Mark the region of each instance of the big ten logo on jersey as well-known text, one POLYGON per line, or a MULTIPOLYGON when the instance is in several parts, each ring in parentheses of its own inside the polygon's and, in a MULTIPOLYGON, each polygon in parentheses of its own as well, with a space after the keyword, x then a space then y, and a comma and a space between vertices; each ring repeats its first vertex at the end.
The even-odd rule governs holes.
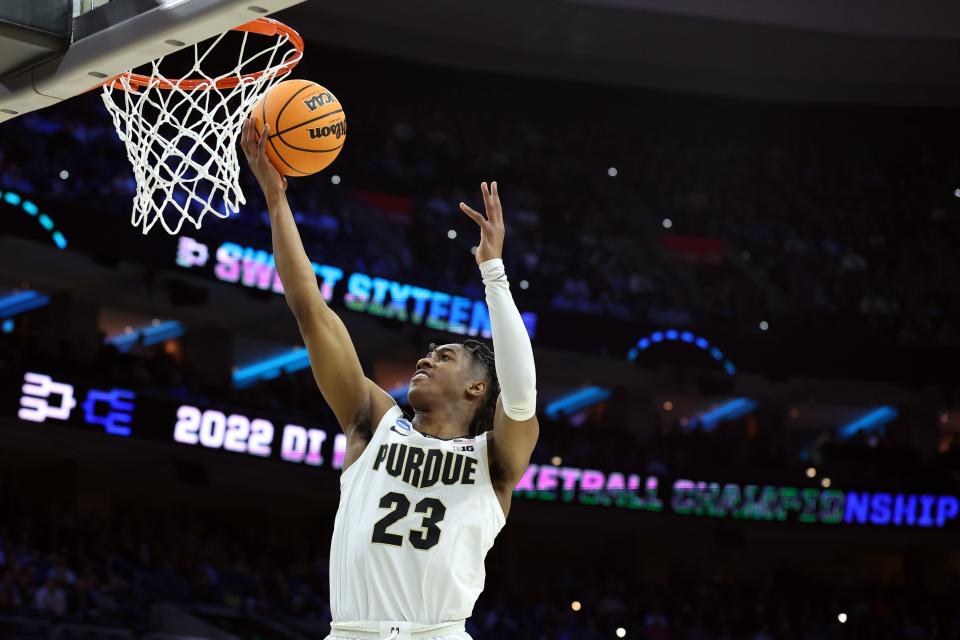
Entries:
POLYGON ((346 122, 342 120, 331 124, 320 127, 311 128, 308 130, 310 139, 316 139, 331 136, 331 135, 338 139, 346 134, 346 122))
POLYGON ((416 488, 426 488, 441 483, 445 485, 464 484, 475 484, 475 476, 477 468, 477 458, 437 448, 424 448, 396 442, 381 445, 373 465, 373 471, 382 471, 416 488))
POLYGON ((312 112, 315 111, 326 104, 337 102, 337 100, 333 94, 329 92, 319 92, 303 100, 303 104, 312 112))
POLYGON ((452 441, 454 450, 458 451, 473 452, 475 449, 474 445, 475 439, 473 438, 457 438, 452 441), (463 444, 465 443, 471 443, 469 444, 463 444))

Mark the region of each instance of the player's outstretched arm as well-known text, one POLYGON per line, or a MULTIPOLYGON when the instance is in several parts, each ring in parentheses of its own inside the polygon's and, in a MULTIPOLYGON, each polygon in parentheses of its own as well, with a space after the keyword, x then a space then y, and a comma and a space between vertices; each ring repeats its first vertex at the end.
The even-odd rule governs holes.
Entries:
POLYGON ((305 251, 285 194, 287 183, 270 162, 264 150, 264 144, 270 131, 266 125, 259 139, 252 123, 248 118, 243 127, 241 143, 245 155, 266 197, 270 218, 276 267, 284 288, 285 297, 297 321, 309 354, 312 371, 323 396, 334 412, 343 432, 351 437, 357 425, 369 425, 374 413, 371 400, 375 385, 365 377, 354 346, 341 319, 324 301, 311 263, 305 251))
POLYGON ((485 286, 486 300, 490 315, 496 370, 501 389, 494 419, 492 452, 506 473, 507 490, 511 492, 526 470, 539 435, 539 424, 536 415, 536 373, 531 342, 519 311, 511 295, 502 259, 502 250, 505 234, 503 215, 496 182, 492 182, 489 188, 485 182, 480 185, 485 205, 486 217, 461 202, 460 209, 481 227, 481 239, 476 255, 485 286))

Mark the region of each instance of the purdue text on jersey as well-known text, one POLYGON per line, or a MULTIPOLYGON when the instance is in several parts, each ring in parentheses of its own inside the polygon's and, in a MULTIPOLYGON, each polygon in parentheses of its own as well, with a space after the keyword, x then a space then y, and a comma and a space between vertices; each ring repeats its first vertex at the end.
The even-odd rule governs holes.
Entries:
POLYGON ((439 482, 445 485, 462 484, 474 484, 477 464, 477 458, 449 451, 444 451, 434 448, 428 449, 400 443, 382 444, 373 465, 373 471, 383 471, 417 488, 431 487, 439 482))

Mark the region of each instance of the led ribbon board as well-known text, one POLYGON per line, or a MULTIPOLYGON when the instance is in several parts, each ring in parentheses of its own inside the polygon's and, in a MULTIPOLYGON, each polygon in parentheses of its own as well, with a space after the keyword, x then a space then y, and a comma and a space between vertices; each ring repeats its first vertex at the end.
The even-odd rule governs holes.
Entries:
POLYGON ((52 424, 138 440, 149 440, 332 469, 341 469, 346 449, 346 438, 343 434, 300 424, 280 418, 216 406, 202 406, 179 402, 172 398, 105 386, 95 386, 43 373, 25 371, 21 388, 2 390, 3 409, 0 414, 15 416, 25 423, 41 428, 52 424))
POLYGON ((844 491, 837 489, 708 482, 677 479, 670 482, 657 477, 559 466, 530 465, 515 490, 514 496, 544 501, 666 513, 682 516, 694 516, 766 522, 794 522, 831 525, 866 525, 927 528, 955 527, 960 510, 960 497, 949 495, 940 495, 844 491))
MULTIPOLYGON (((328 303, 338 300, 349 310, 467 336, 491 338, 489 311, 483 302, 359 272, 347 273, 339 267, 311 263, 320 283, 321 294, 328 303)), ((272 253, 231 242, 224 242, 212 251, 208 245, 181 234, 178 243, 176 263, 183 268, 212 268, 214 276, 221 281, 281 294, 283 290, 272 253)), ((535 338, 537 316, 534 312, 521 313, 530 338, 535 338)))
POLYGON ((659 343, 668 342, 680 342, 692 345, 706 352, 716 361, 721 364, 726 372, 730 375, 736 374, 736 368, 720 349, 713 345, 705 338, 688 331, 682 331, 674 329, 668 329, 661 331, 656 331, 639 339, 635 346, 628 351, 628 358, 631 362, 636 360, 640 352, 646 350, 659 343))
POLYGON ((80 419, 84 425, 100 427, 106 434, 128 436, 132 434, 131 424, 135 398, 134 391, 116 388, 104 389, 88 388, 81 391, 76 385, 54 380, 50 375, 28 372, 24 375, 17 415, 21 420, 36 423, 45 423, 49 421, 68 421, 79 406, 83 415, 80 419), (80 404, 79 397, 86 397, 80 404))
MULTIPOLYGON (((546 465, 530 464, 513 493, 517 498, 586 506, 758 522, 796 522, 805 524, 929 528, 958 528, 960 497, 947 495, 852 491, 829 488, 710 482, 645 476, 635 473, 546 465)), ((42 373, 25 372, 20 386, 0 389, 0 413, 38 428, 54 424, 118 436, 136 447, 136 440, 148 440, 335 470, 342 468, 347 438, 336 429, 304 426, 272 415, 180 402, 173 398, 105 386, 91 386, 42 373)))

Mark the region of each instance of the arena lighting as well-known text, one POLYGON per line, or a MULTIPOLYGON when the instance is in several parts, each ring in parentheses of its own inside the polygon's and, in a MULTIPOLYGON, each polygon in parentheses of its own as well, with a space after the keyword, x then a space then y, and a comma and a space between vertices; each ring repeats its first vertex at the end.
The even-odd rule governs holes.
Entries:
POLYGON ((634 347, 629 350, 627 355, 630 361, 636 360, 640 352, 648 349, 656 344, 664 342, 681 342, 689 344, 709 353, 712 358, 721 364, 728 375, 736 374, 736 369, 732 362, 724 356, 723 352, 716 347, 711 345, 708 340, 689 331, 672 329, 667 329, 662 331, 656 331, 639 339, 634 347))
POLYGON ((182 336, 185 330, 182 324, 177 321, 167 321, 161 323, 153 324, 140 330, 145 345, 149 346, 182 336))
POLYGON ((578 601, 573 601, 571 604, 571 609, 576 612, 576 611, 580 611, 582 606, 580 602, 578 601))
POLYGON ((897 410, 890 406, 883 406, 875 409, 856 420, 843 426, 838 429, 838 438, 841 440, 847 440, 860 432, 869 433, 877 430, 897 418, 899 414, 897 410))
POLYGON ((54 229, 55 225, 52 219, 44 213, 40 213, 38 206, 30 200, 13 191, 0 192, 0 201, 4 202, 14 207, 18 207, 23 211, 32 217, 36 217, 41 226, 47 231, 51 233, 51 237, 54 243, 58 248, 63 249, 67 248, 67 241, 64 235, 58 230, 54 229))
POLYGON ((105 342, 112 345, 122 352, 127 352, 142 339, 143 346, 150 346, 180 337, 186 331, 180 322, 172 320, 149 325, 139 328, 127 327, 123 334, 105 340, 105 342))
POLYGON ((848 618, 847 614, 843 612, 842 612, 838 614, 838 621, 842 624, 846 623, 846 622, 848 618))
POLYGON ((626 635, 626 630, 622 627, 618 627, 616 630, 616 636, 619 638, 624 638, 626 635))
POLYGON ((26 290, 0 296, 0 318, 9 318, 22 313, 47 305, 50 301, 49 297, 36 291, 30 290, 26 290))
POLYGON ((564 415, 569 416, 605 400, 611 396, 611 390, 598 386, 589 386, 566 395, 548 404, 544 411, 548 418, 557 419, 564 415))
POLYGON ((815 477, 817 472, 815 468, 813 467, 808 467, 806 471, 806 476, 811 479, 815 477))
POLYGON ((2 333, 12 333, 14 329, 15 325, 13 319, 5 319, 0 327, 0 330, 2 330, 2 333))
POLYGON ((753 411, 757 406, 757 402, 749 398, 741 397, 727 402, 722 405, 691 419, 690 424, 693 426, 701 426, 704 431, 709 431, 716 427, 719 422, 733 420, 753 411))
POLYGON ((288 352, 240 367, 235 368, 232 375, 234 385, 238 388, 243 388, 260 381, 276 378, 282 372, 290 373, 309 367, 309 358, 307 349, 299 347, 288 352))

